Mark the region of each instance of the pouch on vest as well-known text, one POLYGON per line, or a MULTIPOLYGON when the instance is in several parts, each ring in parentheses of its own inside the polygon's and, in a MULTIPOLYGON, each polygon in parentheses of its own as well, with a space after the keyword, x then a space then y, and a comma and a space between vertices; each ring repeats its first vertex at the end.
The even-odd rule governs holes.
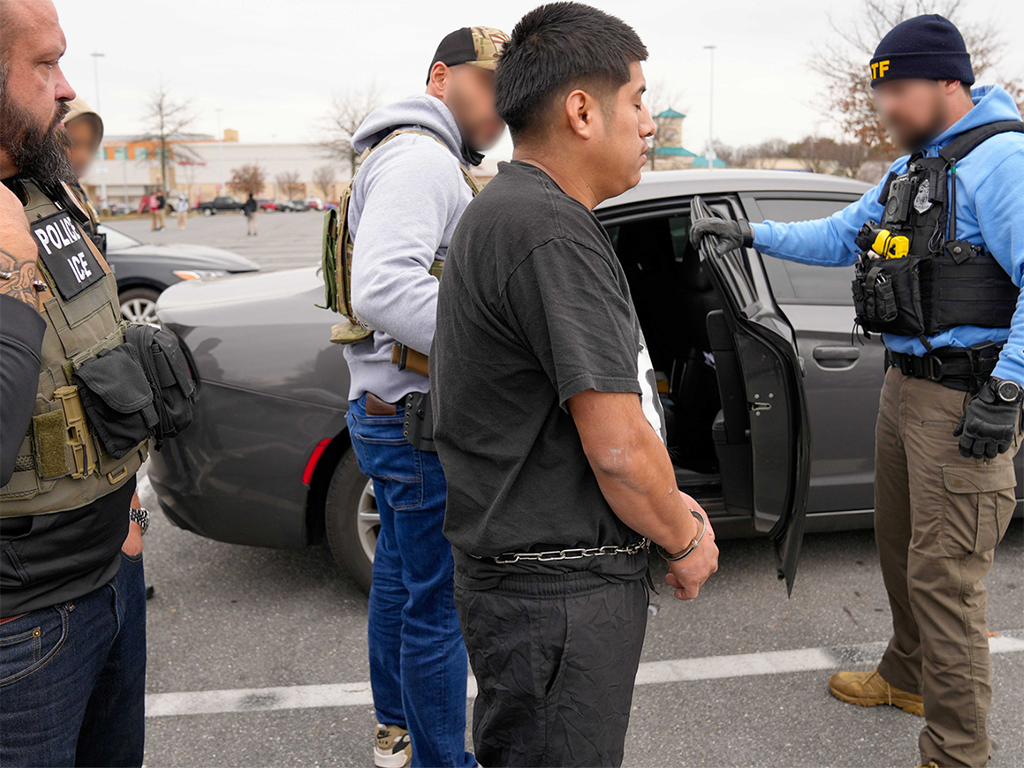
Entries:
POLYGON ((193 420, 193 408, 198 392, 198 386, 192 375, 177 338, 169 331, 148 325, 131 325, 125 333, 126 345, 132 347, 150 385, 153 405, 157 415, 157 423, 152 435, 156 440, 156 450, 160 449, 165 438, 173 438, 188 426, 193 420))
POLYGON ((92 430, 97 434, 106 452, 116 459, 121 458, 147 439, 160 421, 153 403, 153 393, 133 346, 122 344, 85 362, 73 375, 92 430))

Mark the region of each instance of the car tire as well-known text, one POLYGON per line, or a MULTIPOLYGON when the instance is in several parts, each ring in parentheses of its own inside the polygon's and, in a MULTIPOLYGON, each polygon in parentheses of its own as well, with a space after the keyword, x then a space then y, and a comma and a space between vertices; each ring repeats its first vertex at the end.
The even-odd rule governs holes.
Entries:
POLYGON ((360 588, 368 594, 372 579, 373 554, 380 525, 377 510, 373 483, 360 472, 354 452, 349 449, 342 457, 335 469, 328 488, 325 506, 325 532, 334 560, 349 572, 360 588))
POLYGON ((203 215, 208 217, 214 215, 214 211, 210 208, 206 208, 204 209, 203 210, 203 215))
POLYGON ((120 292, 118 298, 123 317, 131 323, 142 323, 159 326, 159 321, 155 313, 155 307, 161 291, 151 288, 132 288, 120 292))

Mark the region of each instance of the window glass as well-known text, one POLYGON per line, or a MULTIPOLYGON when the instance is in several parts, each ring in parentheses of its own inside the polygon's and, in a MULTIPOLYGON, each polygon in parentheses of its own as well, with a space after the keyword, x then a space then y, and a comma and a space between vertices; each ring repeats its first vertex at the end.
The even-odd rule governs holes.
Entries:
POLYGON ((148 147, 140 146, 135 148, 134 152, 136 160, 145 160, 149 158, 149 154, 148 147))
POLYGON ((139 241, 117 230, 111 228, 101 223, 98 228, 98 232, 106 234, 108 251, 118 251, 142 244, 139 241))
MULTIPOLYGON (((854 267, 823 267, 798 263, 763 255, 773 292, 780 303, 852 304, 851 285, 854 275, 854 267)), ((759 198, 756 204, 766 220, 788 222, 824 218, 849 205, 851 201, 837 200, 759 198)))

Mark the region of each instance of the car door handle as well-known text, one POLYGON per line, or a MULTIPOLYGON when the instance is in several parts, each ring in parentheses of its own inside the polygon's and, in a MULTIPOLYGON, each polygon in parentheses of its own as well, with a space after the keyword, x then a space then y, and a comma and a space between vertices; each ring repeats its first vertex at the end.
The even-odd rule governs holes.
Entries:
POLYGON ((845 367, 853 364, 860 356, 860 348, 849 346, 819 346, 814 348, 813 352, 813 356, 815 360, 821 363, 821 367, 830 368, 845 367))

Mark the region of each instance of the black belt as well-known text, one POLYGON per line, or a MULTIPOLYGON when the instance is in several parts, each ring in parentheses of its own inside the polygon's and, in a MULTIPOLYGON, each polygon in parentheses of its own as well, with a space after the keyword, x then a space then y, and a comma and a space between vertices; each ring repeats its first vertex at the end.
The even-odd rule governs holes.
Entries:
POLYGON ((997 363, 1002 344, 990 343, 968 348, 943 347, 921 356, 887 350, 886 355, 887 366, 897 367, 904 375, 935 382, 953 389, 975 393, 990 376, 997 363))

